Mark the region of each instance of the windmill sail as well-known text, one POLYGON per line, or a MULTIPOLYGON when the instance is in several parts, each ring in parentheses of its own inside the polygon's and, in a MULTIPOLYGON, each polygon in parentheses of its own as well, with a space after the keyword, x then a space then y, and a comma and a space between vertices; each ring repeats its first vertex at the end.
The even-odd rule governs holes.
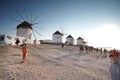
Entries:
POLYGON ((41 36, 41 33, 40 35, 39 31, 36 30, 40 29, 41 29, 41 28, 37 26, 38 27, 35 27, 33 26, 38 24, 38 22, 34 22, 39 18, 39 15, 37 15, 34 19, 33 16, 33 12, 32 10, 29 17, 27 10, 24 8, 24 13, 25 17, 22 15, 21 14, 17 9, 16 12, 17 14, 23 21, 12 18, 12 20, 14 20, 20 22, 20 24, 18 24, 16 30, 17 28, 17 32, 16 35, 19 36, 24 37, 30 39, 32 38, 32 34, 35 38, 36 40, 37 36, 36 38, 37 35, 41 36), (34 29, 37 28, 39 29, 34 29))

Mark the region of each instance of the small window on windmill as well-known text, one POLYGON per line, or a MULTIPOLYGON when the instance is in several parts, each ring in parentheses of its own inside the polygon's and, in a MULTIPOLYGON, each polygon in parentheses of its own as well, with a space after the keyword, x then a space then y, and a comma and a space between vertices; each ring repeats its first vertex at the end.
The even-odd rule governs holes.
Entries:
POLYGON ((59 39, 58 36, 57 39, 59 39))
POLYGON ((7 36, 7 37, 10 41, 12 38, 11 36, 7 36))
POLYGON ((3 41, 4 40, 4 36, 0 36, 0 41, 3 41))

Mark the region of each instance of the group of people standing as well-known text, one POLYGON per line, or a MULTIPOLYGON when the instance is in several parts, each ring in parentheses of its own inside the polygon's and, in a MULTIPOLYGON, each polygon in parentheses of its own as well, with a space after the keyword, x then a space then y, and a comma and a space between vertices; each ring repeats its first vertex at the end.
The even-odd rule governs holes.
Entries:
MULTIPOLYGON (((18 46, 20 43, 19 37, 18 39, 17 37, 15 44, 18 46)), ((23 39, 21 46, 23 44, 27 44, 27 39, 23 39)))
POLYGON ((107 53, 108 52, 107 49, 103 48, 98 49, 100 48, 95 48, 92 46, 82 45, 77 46, 79 47, 79 52, 81 53, 86 52, 87 53, 94 52, 104 54, 102 53, 107 53))
MULTIPOLYGON (((111 58, 111 62, 113 62, 113 64, 117 64, 118 63, 119 54, 118 51, 116 49, 109 51, 110 54, 109 57, 111 58)), ((23 64, 26 61, 26 56, 27 56, 28 52, 27 48, 26 48, 26 45, 27 45, 27 39, 23 39, 22 44, 20 45, 22 47, 23 59, 22 61, 23 64)), ((93 51, 93 49, 96 50, 98 53, 99 49, 94 49, 93 47, 89 47, 89 46, 83 46, 83 45, 79 45, 79 51, 80 53, 83 52, 85 50, 87 54, 89 51, 93 51)), ((20 42, 19 38, 17 38, 15 43, 18 46, 20 42)), ((64 47, 64 44, 63 43, 61 43, 62 48, 64 47)), ((102 48, 100 52, 102 51, 102 48)), ((106 50, 103 51, 106 52, 106 50)), ((34 41, 35 42, 35 41, 34 41)), ((34 43, 35 44, 35 43, 34 43)))
POLYGON ((100 49, 87 46, 81 45, 79 45, 79 52, 82 53, 84 52, 82 51, 86 51, 86 53, 88 53, 92 51, 93 52, 94 51, 98 52, 98 50, 101 54, 102 53, 106 54, 107 57, 107 53, 110 53, 109 57, 110 57, 112 63, 114 64, 118 64, 119 56, 120 53, 115 49, 111 50, 112 51, 108 51, 105 49, 100 48, 102 49, 100 49))

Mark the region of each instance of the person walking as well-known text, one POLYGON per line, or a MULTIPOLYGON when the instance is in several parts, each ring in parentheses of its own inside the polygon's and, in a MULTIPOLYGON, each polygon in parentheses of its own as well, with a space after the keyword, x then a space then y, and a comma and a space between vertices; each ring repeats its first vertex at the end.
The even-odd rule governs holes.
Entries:
POLYGON ((23 58, 22 62, 23 64, 26 60, 26 57, 28 53, 28 51, 26 47, 26 44, 22 44, 22 46, 23 58))

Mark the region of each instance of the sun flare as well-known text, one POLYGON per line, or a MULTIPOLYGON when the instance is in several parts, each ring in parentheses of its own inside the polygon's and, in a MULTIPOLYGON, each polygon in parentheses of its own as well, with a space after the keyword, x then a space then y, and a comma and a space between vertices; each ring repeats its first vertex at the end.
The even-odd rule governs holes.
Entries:
POLYGON ((98 28, 89 34, 89 38, 87 38, 92 40, 90 40, 91 44, 91 45, 95 45, 97 47, 110 47, 119 48, 120 50, 119 44, 118 44, 120 40, 119 33, 120 35, 120 31, 117 25, 110 23, 109 24, 105 24, 102 26, 98 28))

